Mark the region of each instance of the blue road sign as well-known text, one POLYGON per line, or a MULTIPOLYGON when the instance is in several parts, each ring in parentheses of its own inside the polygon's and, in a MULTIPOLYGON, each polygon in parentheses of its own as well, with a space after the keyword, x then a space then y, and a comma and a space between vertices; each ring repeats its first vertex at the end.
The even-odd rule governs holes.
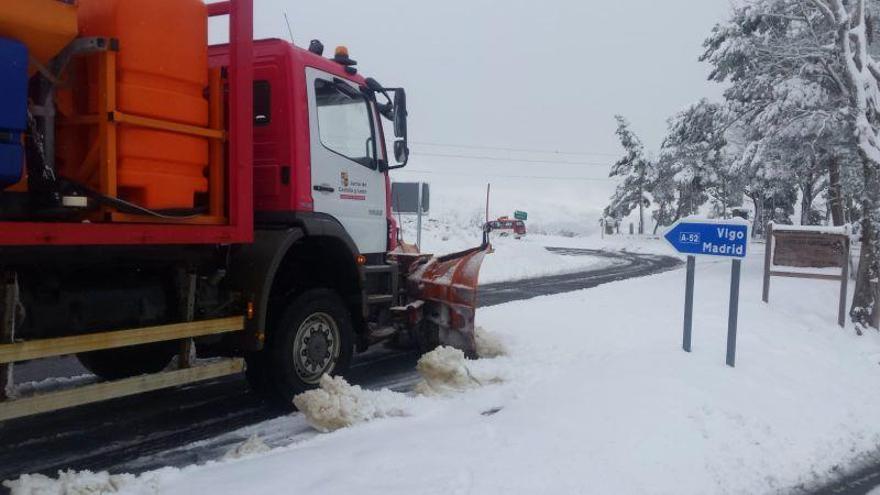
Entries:
POLYGON ((702 255, 741 259, 746 257, 749 240, 749 223, 744 221, 737 221, 684 219, 677 222, 667 231, 664 237, 679 253, 691 255, 702 255))

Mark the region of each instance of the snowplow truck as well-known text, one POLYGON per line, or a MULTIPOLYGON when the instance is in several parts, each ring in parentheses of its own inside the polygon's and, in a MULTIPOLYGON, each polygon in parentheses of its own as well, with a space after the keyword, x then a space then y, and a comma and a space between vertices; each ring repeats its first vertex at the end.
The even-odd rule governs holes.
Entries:
POLYGON ((391 213, 389 172, 408 163, 406 92, 364 77, 344 46, 327 55, 317 39, 305 48, 277 39, 253 40, 253 0, 0 0, 0 399, 0 421, 245 372, 252 386, 284 404, 328 374, 344 374, 355 353, 392 338, 427 349, 445 343, 473 354, 477 276, 489 240, 469 251, 438 257, 398 250, 398 229, 391 213), (14 364, 74 354, 100 380, 84 387, 19 396, 14 381, 14 364), (208 45, 208 19, 227 16, 228 43, 208 45))

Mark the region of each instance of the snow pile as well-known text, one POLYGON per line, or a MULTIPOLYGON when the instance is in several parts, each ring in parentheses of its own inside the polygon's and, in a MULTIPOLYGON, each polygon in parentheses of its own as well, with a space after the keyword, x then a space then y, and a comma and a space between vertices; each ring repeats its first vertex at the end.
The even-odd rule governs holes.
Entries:
POLYGON ((245 441, 229 451, 224 455, 223 459, 226 460, 238 459, 249 456, 269 452, 270 448, 257 434, 253 434, 245 441))
POLYGON ((94 375, 90 374, 83 374, 78 376, 68 377, 51 377, 41 380, 22 383, 17 385, 14 390, 16 397, 25 397, 41 393, 47 393, 70 388, 86 385, 97 382, 98 378, 94 375))
POLYGON ((331 377, 325 374, 320 381, 320 388, 297 395, 293 400, 294 404, 304 416, 310 425, 321 432, 329 432, 380 418, 405 416, 409 414, 408 399, 405 395, 388 390, 365 390, 356 385, 352 386, 341 377, 331 377))
POLYGON ((10 490, 10 495, 96 495, 113 494, 136 495, 150 495, 160 493, 158 477, 153 475, 146 475, 139 477, 130 474, 112 475, 106 472, 95 473, 88 471, 77 472, 73 471, 60 471, 58 479, 53 479, 43 475, 22 475, 19 479, 3 482, 3 486, 10 490))
POLYGON ((503 356, 508 354, 507 346, 499 335, 495 333, 486 330, 481 327, 476 327, 475 332, 476 350, 477 354, 480 358, 489 359, 503 356))
POLYGON ((468 365, 475 361, 468 361, 462 351, 451 347, 441 346, 421 357, 417 365, 417 370, 423 380, 416 385, 415 392, 420 395, 430 396, 447 395, 492 383, 498 383, 503 380, 497 375, 481 376, 473 372, 468 365))

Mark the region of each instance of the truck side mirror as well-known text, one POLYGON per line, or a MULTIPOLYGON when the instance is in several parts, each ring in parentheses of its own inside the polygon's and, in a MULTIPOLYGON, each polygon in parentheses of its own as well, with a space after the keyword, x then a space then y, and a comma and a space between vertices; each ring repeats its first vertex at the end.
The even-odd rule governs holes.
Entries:
POLYGON ((409 151, 406 140, 396 140, 394 143, 394 149, 395 159, 399 164, 392 168, 400 168, 406 165, 408 161, 409 151))
POLYGON ((407 136, 407 119, 406 96, 404 88, 399 88, 394 90, 394 131, 396 137, 406 140, 407 136))
POLYGON ((402 168, 407 164, 409 155, 408 140, 407 118, 408 114, 406 104, 406 94, 404 88, 398 88, 394 90, 394 109, 393 116, 394 132, 396 139, 394 143, 394 153, 397 164, 391 169, 398 168, 402 168))

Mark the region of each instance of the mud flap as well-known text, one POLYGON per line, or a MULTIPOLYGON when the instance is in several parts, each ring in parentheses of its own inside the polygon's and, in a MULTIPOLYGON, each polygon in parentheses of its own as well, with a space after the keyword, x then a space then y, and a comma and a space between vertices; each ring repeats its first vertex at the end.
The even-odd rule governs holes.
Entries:
POLYGON ((407 280, 409 298, 424 301, 423 317, 438 327, 440 344, 458 348, 470 356, 475 356, 476 352, 475 346, 474 325, 479 271, 485 256, 490 248, 487 242, 481 246, 465 251, 440 257, 418 255, 410 259, 410 268, 407 280))

